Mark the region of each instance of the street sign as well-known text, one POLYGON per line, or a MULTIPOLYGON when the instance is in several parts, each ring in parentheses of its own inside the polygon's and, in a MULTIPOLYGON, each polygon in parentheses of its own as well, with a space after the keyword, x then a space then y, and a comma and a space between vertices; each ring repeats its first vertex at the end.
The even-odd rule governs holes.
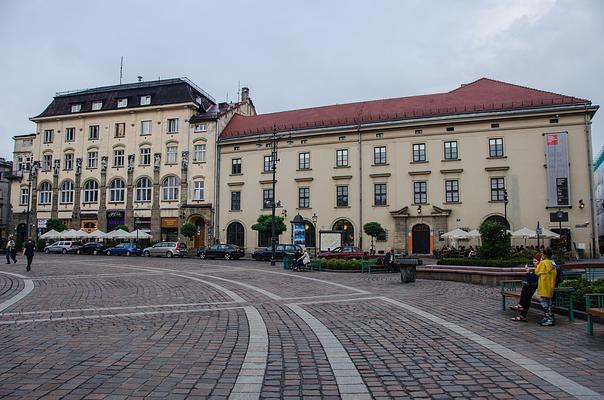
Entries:
POLYGON ((568 222, 568 212, 558 211, 557 212, 551 213, 550 214, 550 222, 568 222))
POLYGON ((536 230, 536 234, 538 235, 542 235, 543 231, 542 232, 542 228, 537 228, 536 230))

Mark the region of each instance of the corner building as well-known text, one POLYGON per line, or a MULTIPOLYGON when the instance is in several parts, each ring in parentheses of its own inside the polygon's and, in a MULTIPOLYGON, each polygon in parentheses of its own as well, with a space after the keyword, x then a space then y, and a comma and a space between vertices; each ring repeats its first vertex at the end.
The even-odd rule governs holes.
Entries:
POLYGON ((124 223, 130 230, 141 229, 150 232, 154 240, 177 240, 181 224, 189 222, 197 226, 197 234, 193 241, 195 246, 203 246, 211 241, 212 233, 216 136, 236 112, 256 114, 246 88, 241 103, 217 104, 210 95, 185 78, 179 78, 103 87, 57 94, 49 106, 39 115, 30 119, 37 125, 35 134, 15 138, 15 156, 25 161, 15 163, 12 197, 13 230, 25 236, 29 203, 30 234, 35 236, 45 231, 46 221, 51 218, 61 219, 69 228, 108 231, 124 223), (23 150, 23 140, 32 141, 27 153, 23 150))
POLYGON ((369 249, 371 238, 363 233, 363 224, 377 220, 386 230, 386 235, 376 242, 378 252, 392 247, 416 254, 428 254, 445 244, 442 234, 455 228, 477 229, 486 219, 502 221, 512 229, 544 227, 562 234, 563 240, 555 244, 585 255, 598 253, 594 200, 593 163, 591 149, 591 120, 599 107, 586 100, 483 78, 445 93, 336 105, 251 116, 236 115, 222 132, 218 145, 220 153, 219 232, 220 240, 240 244, 249 249, 268 244, 268 239, 250 229, 260 214, 269 214, 272 198, 281 205, 276 214, 286 217, 288 230, 280 236, 280 243, 292 242, 291 221, 298 213, 305 220, 306 245, 313 248, 321 230, 342 232, 344 243, 369 249), (274 129, 279 136, 276 193, 272 193, 271 149, 269 141, 274 129), (553 215, 562 212, 562 222, 553 215))

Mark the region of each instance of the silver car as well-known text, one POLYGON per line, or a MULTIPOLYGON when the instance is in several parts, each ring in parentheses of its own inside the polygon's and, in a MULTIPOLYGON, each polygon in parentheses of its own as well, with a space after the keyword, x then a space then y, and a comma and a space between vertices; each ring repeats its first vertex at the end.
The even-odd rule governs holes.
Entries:
POLYGON ((44 250, 45 254, 52 253, 61 253, 66 254, 76 247, 80 247, 82 246, 81 242, 77 241, 59 241, 45 247, 44 250))
POLYGON ((147 257, 156 256, 165 256, 169 258, 175 257, 179 257, 181 258, 187 255, 187 249, 185 243, 171 242, 159 242, 152 246, 148 247, 143 250, 143 255, 147 257))

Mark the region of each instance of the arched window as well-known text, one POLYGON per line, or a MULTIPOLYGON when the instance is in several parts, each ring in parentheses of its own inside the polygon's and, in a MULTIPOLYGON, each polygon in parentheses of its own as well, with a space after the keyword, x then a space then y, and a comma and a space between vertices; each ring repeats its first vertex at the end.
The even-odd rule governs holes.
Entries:
POLYGON ((510 229, 510 225, 508 221, 502 216, 498 215, 491 215, 485 219, 485 223, 487 221, 500 224, 506 227, 506 229, 510 229))
POLYGON ((74 185, 72 181, 66 180, 61 184, 60 189, 60 203, 63 204, 68 204, 73 203, 74 199, 74 185))
POLYGON ((334 223, 332 229, 335 231, 342 231, 342 246, 354 246, 354 228, 351 222, 345 219, 340 219, 334 223))
POLYGON ((52 195, 52 187, 50 183, 51 182, 44 182, 40 184, 39 191, 39 204, 49 204, 51 203, 52 195))
POLYGON ((227 228, 227 243, 236 245, 244 248, 244 228, 242 224, 238 222, 231 222, 227 228))
POLYGON ((97 203, 98 201, 98 183, 94 180, 89 180, 84 183, 84 203, 97 203))
POLYGON ((143 202, 151 202, 151 195, 152 185, 150 179, 145 177, 142 177, 137 181, 136 186, 136 201, 143 202))
POLYGON ((308 221, 304 221, 305 229, 305 246, 308 247, 316 247, 316 234, 315 227, 312 222, 308 221))
POLYGON ((109 201, 116 203, 123 203, 125 196, 125 184, 123 180, 118 178, 113 180, 110 185, 109 194, 109 201))
POLYGON ((174 201, 178 200, 179 189, 178 184, 179 184, 177 176, 169 176, 163 180, 162 189, 163 194, 162 199, 165 201, 174 201))

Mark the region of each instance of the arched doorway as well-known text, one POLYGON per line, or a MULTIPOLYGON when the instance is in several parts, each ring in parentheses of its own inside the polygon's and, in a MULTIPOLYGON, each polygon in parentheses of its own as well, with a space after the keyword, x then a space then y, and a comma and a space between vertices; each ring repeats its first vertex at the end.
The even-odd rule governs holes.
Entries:
POLYGON ((305 227, 305 246, 308 247, 314 248, 316 245, 316 232, 315 227, 312 222, 308 221, 304 221, 305 227))
POLYGON ((192 238, 193 242, 193 248, 200 248, 205 247, 205 222, 204 218, 200 217, 194 217, 191 219, 191 223, 196 226, 197 232, 192 238))
POLYGON ((342 231, 342 246, 354 246, 354 228, 352 224, 349 220, 345 219, 341 219, 333 223, 332 230, 337 231, 342 231))
POLYGON ((510 229, 510 225, 508 221, 502 216, 498 215, 491 215, 485 219, 485 222, 489 221, 490 222, 498 223, 505 226, 507 228, 505 229, 510 229))
POLYGON ((16 244, 20 244, 24 243, 27 238, 27 233, 26 224, 22 223, 21 223, 17 226, 16 233, 16 244))
POLYGON ((428 225, 424 224, 416 224, 412 229, 412 254, 430 254, 430 229, 428 225))
POLYGON ((244 228, 242 224, 238 222, 233 222, 228 225, 227 230, 227 243, 236 245, 243 248, 245 243, 244 238, 244 228))

